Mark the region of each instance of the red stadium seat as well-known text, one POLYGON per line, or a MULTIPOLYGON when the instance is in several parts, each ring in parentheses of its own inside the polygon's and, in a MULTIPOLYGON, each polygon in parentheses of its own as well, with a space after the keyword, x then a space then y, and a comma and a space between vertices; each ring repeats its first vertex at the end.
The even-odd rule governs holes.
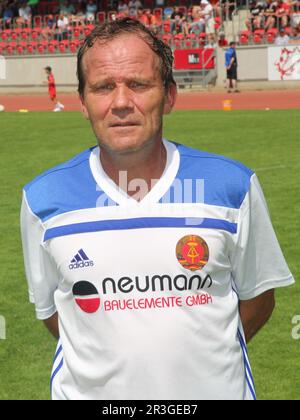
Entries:
POLYGON ((37 51, 39 54, 43 54, 46 50, 46 46, 42 43, 41 42, 37 44, 37 51))
POLYGON ((272 44, 273 44, 275 40, 275 36, 274 33, 272 33, 268 32, 266 36, 267 42, 267 43, 272 44))
POLYGON ((11 40, 16 41, 19 39, 19 34, 20 36, 19 32, 15 31, 12 31, 11 34, 11 40))
POLYGON ((268 30, 267 33, 272 33, 275 37, 278 33, 278 29, 276 28, 272 28, 268 30))
POLYGON ((88 25, 86 25, 83 30, 84 34, 85 37, 89 35, 92 31, 94 29, 94 25, 90 24, 88 25))
POLYGON ((153 11, 154 16, 159 19, 162 19, 163 13, 163 9, 161 8, 155 8, 153 11))
POLYGON ((7 45, 6 42, 2 42, 4 41, 0 42, 0 55, 2 55, 5 51, 7 45))
POLYGON ((7 41, 11 36, 11 30, 9 29, 7 29, 3 31, 0 34, 1 38, 3 41, 7 41))
POLYGON ((192 40, 188 38, 186 40, 185 38, 184 45, 186 48, 191 48, 192 46, 192 40))
POLYGON ((239 37, 239 43, 242 45, 247 45, 249 43, 250 35, 250 31, 246 30, 242 31, 241 30, 239 37))
POLYGON ((39 27, 37 27, 33 29, 31 33, 31 37, 33 40, 37 40, 40 36, 41 32, 41 28, 39 27))
POLYGON ((262 30, 255 30, 254 34, 253 35, 253 42, 256 44, 261 44, 263 40, 264 35, 264 31, 262 30))
POLYGON ((169 20, 165 20, 164 22, 163 20, 163 32, 167 34, 170 33, 170 22, 169 20))
POLYGON ((16 50, 17 44, 16 42, 12 41, 7 44, 6 51, 8 55, 12 55, 14 54, 16 50))
POLYGON ((68 42, 69 41, 65 40, 66 42, 63 41, 59 42, 58 49, 60 53, 65 53, 67 50, 68 46, 68 42))
POLYGON ((101 24, 105 22, 106 20, 106 13, 103 11, 99 11, 96 15, 96 21, 101 24))
POLYGON ((22 54, 23 54, 25 49, 23 45, 19 44, 16 46, 16 49, 17 53, 21 55, 22 54))
POLYGON ((29 32, 27 31, 22 31, 21 34, 21 39, 23 40, 27 40, 29 37, 29 32))
POLYGON ((187 7, 185 6, 179 6, 179 11, 185 15, 187 12, 187 7))
POLYGON ((56 47, 55 49, 55 44, 53 42, 49 42, 47 48, 48 51, 51 55, 51 53, 55 53, 56 47))
POLYGON ((172 36, 170 34, 166 34, 162 36, 162 39, 165 44, 169 45, 172 39, 172 36))
POLYGON ((35 52, 36 46, 34 42, 29 42, 26 47, 28 55, 29 54, 33 54, 35 52))
POLYGON ((41 15, 37 15, 33 17, 33 26, 36 27, 41 27, 43 23, 43 17, 41 15))
POLYGON ((69 47, 69 51, 72 53, 76 53, 78 48, 79 44, 77 44, 72 40, 71 42, 70 40, 69 47))
POLYGON ((174 37, 172 41, 172 45, 177 49, 178 49, 182 48, 183 44, 183 41, 180 39, 174 37))
POLYGON ((81 34, 81 28, 77 26, 78 27, 74 27, 72 30, 72 37, 77 38, 79 38, 81 34))

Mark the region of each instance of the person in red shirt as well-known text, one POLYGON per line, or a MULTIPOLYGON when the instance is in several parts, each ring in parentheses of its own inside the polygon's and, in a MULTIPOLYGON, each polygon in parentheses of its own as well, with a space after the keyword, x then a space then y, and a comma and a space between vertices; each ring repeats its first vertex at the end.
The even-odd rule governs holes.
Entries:
POLYGON ((52 68, 49 66, 45 67, 48 83, 48 91, 50 98, 51 101, 55 103, 55 107, 53 110, 53 112, 58 112, 64 109, 64 105, 57 100, 56 97, 56 88, 54 76, 52 72, 52 68))
POLYGON ((219 47, 223 48, 228 46, 228 42, 225 37, 225 33, 221 33, 220 31, 219 35, 218 44, 219 47))
POLYGON ((278 5, 276 11, 277 25, 278 23, 279 27, 283 27, 285 28, 289 25, 290 17, 290 6, 286 3, 281 0, 279 0, 278 3, 278 5))

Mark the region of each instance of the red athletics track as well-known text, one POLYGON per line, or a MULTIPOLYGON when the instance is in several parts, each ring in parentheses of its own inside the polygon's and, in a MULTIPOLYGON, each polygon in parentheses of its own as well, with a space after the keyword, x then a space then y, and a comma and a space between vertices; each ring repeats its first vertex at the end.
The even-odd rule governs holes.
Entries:
MULTIPOLYGON (((232 100, 232 109, 260 109, 265 110, 266 108, 273 109, 294 109, 300 108, 300 90, 275 90, 271 91, 246 91, 239 93, 234 93, 228 94, 225 92, 197 92, 179 93, 175 109, 182 110, 219 110, 223 107, 222 102, 227 99, 232 100)), ((0 95, 0 103, 5 106, 6 111, 17 111, 20 109, 26 109, 30 111, 51 111, 53 107, 45 91, 45 95, 38 94, 34 95, 0 95)), ((78 98, 76 94, 59 94, 58 98, 65 106, 66 111, 71 111, 80 110, 80 106, 78 98)))

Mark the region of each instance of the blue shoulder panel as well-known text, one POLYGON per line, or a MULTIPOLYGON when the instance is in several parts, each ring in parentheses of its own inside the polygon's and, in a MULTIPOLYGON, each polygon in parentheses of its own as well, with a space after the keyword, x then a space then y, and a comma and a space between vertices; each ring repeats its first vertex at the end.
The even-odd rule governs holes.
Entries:
POLYGON ((160 201, 165 202, 201 203, 239 209, 250 187, 250 179, 254 172, 240 163, 225 157, 204 152, 186 147, 175 143, 180 153, 180 165, 177 177, 172 188, 166 194, 160 201), (182 194, 178 193, 179 190, 178 185, 182 186, 182 194))
POLYGON ((97 207, 103 205, 117 205, 109 199, 103 199, 104 192, 99 189, 93 177, 90 169, 89 160, 90 154, 92 149, 88 149, 70 160, 47 171, 38 176, 31 182, 25 186, 26 197, 29 205, 34 214, 43 221, 45 221, 53 217, 63 213, 80 209, 97 207))

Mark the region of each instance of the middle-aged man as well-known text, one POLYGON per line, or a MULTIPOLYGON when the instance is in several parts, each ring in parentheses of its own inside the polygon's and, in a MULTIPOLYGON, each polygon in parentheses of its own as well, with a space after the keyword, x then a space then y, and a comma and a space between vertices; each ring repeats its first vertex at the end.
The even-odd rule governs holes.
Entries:
POLYGON ((39 176, 25 187, 22 209, 22 231, 26 271, 31 302, 35 303, 37 315, 58 340, 51 379, 52 399, 255 399, 255 389, 245 345, 268 320, 274 307, 274 288, 292 284, 293 280, 282 254, 273 230, 264 198, 255 174, 241 164, 226 158, 196 150, 162 139, 162 114, 169 114, 175 102, 176 88, 172 73, 172 56, 170 48, 156 38, 136 20, 124 19, 97 27, 85 41, 78 55, 79 92, 84 115, 90 122, 99 144, 67 162, 39 176))

